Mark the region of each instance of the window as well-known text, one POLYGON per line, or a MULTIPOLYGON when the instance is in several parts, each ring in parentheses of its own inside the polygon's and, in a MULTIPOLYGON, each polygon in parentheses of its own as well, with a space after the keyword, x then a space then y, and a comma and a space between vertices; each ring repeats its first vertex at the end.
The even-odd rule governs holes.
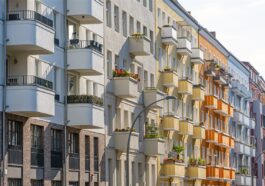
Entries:
POLYGON ((143 0, 143 6, 146 7, 147 6, 147 2, 146 1, 148 0, 143 0))
POLYGON ((155 87, 154 80, 154 74, 151 73, 150 76, 150 87, 155 87))
POLYGON ((90 138, 89 136, 85 136, 85 169, 86 171, 90 171, 90 138))
POLYGON ((153 31, 150 31, 150 50, 153 55, 154 51, 154 47, 153 49, 154 45, 154 36, 153 31))
POLYGON ((127 61, 128 60, 124 59, 123 60, 122 68, 127 70, 127 61))
POLYGON ((115 31, 119 32, 119 9, 115 4, 114 9, 114 21, 115 31))
POLYGON ((113 186, 113 178, 112 163, 112 159, 108 159, 108 174, 109 172, 108 180, 109 186, 113 186))
POLYGON ((148 87, 148 72, 146 71, 144 71, 144 87, 148 87))
POLYGON ((8 186, 22 186, 22 179, 17 179, 11 178, 13 179, 9 178, 8 181, 8 186))
POLYGON ((158 8, 157 12, 158 26, 161 27, 162 26, 161 19, 161 10, 162 9, 158 8))
POLYGON ((129 22, 129 31, 130 33, 128 34, 132 35, 134 32, 134 18, 131 16, 130 15, 129 22))
POLYGON ((52 181, 52 186, 62 186, 62 182, 60 181, 52 181))
POLYGON ((137 33, 141 33, 141 25, 139 21, 137 21, 136 25, 137 33))
POLYGON ((127 37, 127 13, 123 11, 122 14, 122 20, 123 34, 124 37, 127 37))
POLYGON ((60 130, 55 129, 51 129, 51 167, 58 168, 62 168, 62 131, 60 130))
POLYGON ((112 78, 112 52, 108 50, 107 53, 107 76, 108 78, 112 78))
POLYGON ((31 165, 35 166, 39 166, 43 167, 44 165, 44 159, 43 142, 43 126, 31 125, 31 165))
POLYGON ((108 0, 106 3, 106 25, 109 27, 111 27, 111 2, 108 0))
POLYGON ((22 146, 22 134, 23 136, 22 127, 23 126, 22 122, 15 121, 9 120, 8 121, 8 146, 11 147, 18 146, 22 146))
POLYGON ((69 182, 69 186, 79 186, 79 182, 69 182))
POLYGON ((79 169, 79 135, 76 133, 69 133, 69 140, 68 138, 69 146, 69 169, 79 169))
POLYGON ((147 27, 145 26, 143 26, 143 33, 147 38, 147 27))
POLYGON ((44 185, 43 180, 31 180, 31 186, 43 186, 44 185))
POLYGON ((109 133, 110 134, 111 134, 113 130, 113 122, 112 109, 112 105, 108 105, 107 109, 108 107, 107 113, 108 127, 109 131, 108 129, 109 133))
POLYGON ((149 9, 152 13, 153 9, 153 0, 149 0, 149 9))
POLYGON ((119 56, 117 55, 115 55, 115 69, 118 69, 119 67, 119 56))
POLYGON ((94 171, 97 172, 99 171, 99 152, 98 147, 99 149, 98 145, 99 147, 98 138, 96 137, 94 137, 94 171))

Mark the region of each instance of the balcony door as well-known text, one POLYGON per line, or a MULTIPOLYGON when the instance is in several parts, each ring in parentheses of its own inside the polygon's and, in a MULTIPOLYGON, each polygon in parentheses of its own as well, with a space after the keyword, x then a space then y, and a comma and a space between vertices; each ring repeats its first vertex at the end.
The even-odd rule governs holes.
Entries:
POLYGON ((68 78, 68 95, 76 95, 77 93, 77 77, 72 75, 69 75, 68 78))

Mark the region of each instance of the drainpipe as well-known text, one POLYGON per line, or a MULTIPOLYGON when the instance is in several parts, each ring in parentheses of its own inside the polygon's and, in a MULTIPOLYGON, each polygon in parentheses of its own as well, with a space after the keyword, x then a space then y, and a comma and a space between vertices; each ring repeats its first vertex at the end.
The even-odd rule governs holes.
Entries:
POLYGON ((3 102, 3 106, 2 111, 3 109, 2 118, 2 160, 3 158, 2 164, 1 181, 1 185, 5 186, 6 168, 5 158, 6 150, 6 137, 5 139, 6 133, 6 121, 5 123, 6 117, 6 78, 7 74, 6 65, 7 67, 6 60, 7 60, 6 55, 7 31, 6 17, 7 13, 7 1, 5 0, 3 2, 4 11, 3 14, 3 52, 2 50, 3 55, 2 59, 3 65, 3 98, 2 96, 3 102))
POLYGON ((64 10, 64 34, 64 51, 64 148, 65 146, 64 151, 63 177, 63 185, 65 186, 69 185, 67 183, 67 168, 66 162, 68 154, 68 147, 67 128, 68 123, 67 110, 67 103, 68 85, 67 66, 67 42, 68 38, 67 29, 67 0, 64 0, 63 6, 64 10))

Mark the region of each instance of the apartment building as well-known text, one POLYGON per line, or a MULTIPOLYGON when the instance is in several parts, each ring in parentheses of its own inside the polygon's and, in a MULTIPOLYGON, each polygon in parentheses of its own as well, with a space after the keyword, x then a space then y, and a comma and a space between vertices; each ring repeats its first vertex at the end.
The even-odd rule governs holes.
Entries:
POLYGON ((230 164, 230 150, 234 148, 234 139, 229 132, 229 118, 233 116, 233 107, 229 101, 229 91, 231 75, 228 71, 228 51, 216 40, 215 33, 209 33, 206 29, 201 29, 199 37, 199 42, 201 47, 204 52, 204 57, 206 61, 204 68, 204 77, 206 86, 205 93, 205 100, 202 109, 202 121, 204 122, 206 130, 206 138, 203 142, 202 147, 202 154, 206 159, 206 180, 202 184, 209 185, 231 185, 231 181, 235 179, 235 171, 230 164))
POLYGON ((104 94, 103 57, 103 12, 104 4, 101 0, 80 1, 76 4, 76 1, 28 0, 23 1, 15 0, 1 1, 0 16, 6 15, 6 18, 0 20, 1 52, 1 93, 1 125, 4 129, 3 157, 1 163, 1 185, 51 185, 55 186, 64 185, 105 185, 104 157, 103 159, 105 142, 104 131, 104 115, 103 98, 104 94))
POLYGON ((253 166, 252 174, 255 178, 256 176, 256 184, 259 185, 264 185, 264 135, 263 130, 264 124, 263 126, 265 113, 264 106, 265 102, 264 97, 264 88, 265 83, 262 77, 260 76, 258 71, 248 62, 243 62, 246 67, 249 71, 250 72, 249 77, 249 87, 252 94, 252 98, 250 101, 250 116, 254 119, 255 123, 255 128, 254 132, 256 144, 256 154, 254 158, 252 160, 252 168, 253 166))
POLYGON ((163 132, 166 143, 165 148, 165 154, 160 164, 158 171, 160 172, 160 185, 201 185, 202 180, 206 178, 206 171, 204 161, 201 157, 201 148, 202 141, 205 137, 205 130, 201 124, 199 115, 200 111, 199 108, 204 98, 204 85, 200 78, 199 70, 204 65, 203 54, 199 47, 198 38, 198 26, 182 7, 175 1, 162 1, 156 0, 156 40, 157 73, 158 89, 164 92, 171 96, 175 96, 176 100, 169 100, 164 103, 164 107, 160 112, 160 130, 163 132))
POLYGON ((137 119, 131 139, 129 158, 129 168, 130 172, 126 175, 125 167, 126 159, 126 152, 129 130, 139 112, 146 106, 155 101, 164 97, 164 93, 156 89, 156 72, 155 49, 154 45, 155 37, 154 1, 150 0, 139 1, 135 0, 122 1, 116 0, 107 0, 105 3, 104 41, 105 57, 105 97, 106 135, 106 149, 105 153, 106 159, 106 178, 109 185, 125 185, 128 176, 130 185, 157 185, 157 179, 158 175, 157 168, 157 159, 159 154, 163 152, 164 141, 160 139, 157 129, 158 117, 158 112, 157 108, 161 107, 160 103, 148 110, 137 119), (155 138, 151 137, 155 134, 155 138))
POLYGON ((229 101, 234 107, 234 115, 233 119, 230 119, 230 133, 235 139, 235 148, 231 152, 230 157, 230 161, 231 165, 236 171, 236 178, 233 182, 233 185, 256 185, 256 180, 251 178, 252 168, 252 160, 255 156, 256 151, 255 148, 255 138, 254 134, 255 126, 255 120, 250 117, 250 110, 249 104, 252 97, 251 91, 249 88, 249 71, 237 58, 232 55, 229 56, 228 68, 229 72, 233 75, 231 82, 232 87, 231 87, 229 95, 229 101))

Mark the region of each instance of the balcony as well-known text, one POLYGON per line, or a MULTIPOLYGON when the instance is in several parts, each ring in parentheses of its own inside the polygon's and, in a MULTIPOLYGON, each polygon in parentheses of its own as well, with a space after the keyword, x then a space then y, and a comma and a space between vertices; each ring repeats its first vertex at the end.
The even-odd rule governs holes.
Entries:
POLYGON ((198 139, 205 139, 205 128, 201 126, 194 126, 193 133, 193 138, 198 139))
POLYGON ((179 94, 183 94, 192 95, 193 93, 193 86, 192 81, 188 78, 182 78, 184 79, 179 79, 179 83, 178 92, 179 94))
POLYGON ((83 95, 71 95, 67 96, 67 106, 68 118, 69 122, 68 124, 69 126, 81 129, 91 129, 104 128, 104 111, 103 102, 102 98, 96 97, 97 96, 83 95))
POLYGON ((162 164, 162 171, 164 176, 167 177, 173 177, 171 176, 175 177, 184 178, 185 176, 185 164, 181 163, 177 163, 174 162, 170 163, 166 163, 162 164))
POLYGON ((194 131, 193 130, 193 123, 189 120, 180 120, 180 129, 179 133, 183 135, 193 135, 194 131))
POLYGON ((230 168, 221 167, 220 170, 220 178, 226 180, 231 180, 232 179, 231 170, 230 168))
POLYGON ((228 109, 228 113, 229 117, 233 117, 234 115, 234 107, 230 104, 229 103, 228 109))
POLYGON ((205 96, 205 107, 211 109, 217 109, 218 103, 217 97, 216 97, 212 95, 207 95, 209 96, 205 96))
POLYGON ((228 109, 229 106, 228 103, 227 104, 224 100, 220 99, 219 101, 218 99, 218 106, 216 110, 214 110, 214 112, 219 114, 223 116, 229 116, 228 109))
POLYGON ((163 155, 165 152, 165 140, 157 138, 145 138, 144 141, 144 153, 148 156, 152 156, 163 155))
POLYGON ((131 77, 114 77, 112 81, 113 81, 114 91, 115 96, 121 97, 124 98, 133 98, 137 97, 138 93, 138 81, 135 79, 131 77))
POLYGON ((247 87, 242 84, 237 80, 232 80, 231 85, 232 83, 232 88, 231 90, 238 95, 248 98, 251 98, 252 94, 251 96, 251 91, 247 89, 247 87))
POLYGON ((233 148, 235 147, 235 142, 234 138, 230 136, 229 143, 230 147, 233 148))
POLYGON ((206 173, 207 179, 215 179, 213 180, 219 179, 220 175, 221 177, 220 172, 220 168, 214 165, 207 165, 206 169, 206 173))
POLYGON ((74 39, 69 41, 69 43, 67 53, 67 60, 68 70, 75 72, 81 75, 81 76, 94 75, 99 75, 103 74, 103 69, 104 64, 103 60, 104 60, 102 52, 102 45, 94 41, 81 41, 77 39, 74 39))
POLYGON ((191 42, 186 38, 180 37, 182 38, 178 38, 178 42, 177 53, 182 54, 180 55, 184 55, 191 56, 192 55, 191 46, 191 42))
MULTIPOLYGON (((156 101, 163 99, 165 95, 166 94, 162 92, 155 88, 151 87, 147 87, 146 89, 145 87, 144 94, 144 105, 147 106, 156 101)), ((151 108, 162 108, 163 106, 163 101, 159 101, 161 102, 158 102, 152 105, 151 108)))
POLYGON ((218 145, 219 145, 226 148, 230 147, 230 137, 224 134, 225 133, 220 133, 218 137, 218 145))
POLYGON ((133 36, 129 37, 129 50, 131 55, 136 56, 146 56, 150 55, 150 40, 143 35, 141 34, 138 35, 134 34, 133 36))
POLYGON ((207 130, 206 131, 206 142, 211 143, 217 144, 219 139, 219 135, 217 131, 213 129, 209 129, 207 130))
POLYGON ((104 4, 102 0, 67 0, 67 8, 68 12, 67 15, 70 16, 76 20, 81 24, 98 24, 103 22, 103 6, 104 4))
POLYGON ((45 79, 34 76, 27 75, 29 76, 12 76, 8 77, 7 82, 7 96, 6 100, 7 107, 6 112, 11 113, 27 117, 43 117, 54 116, 55 112, 55 100, 54 98, 55 94, 53 90, 53 83, 45 79))
POLYGON ((242 174, 236 174, 235 179, 236 185, 238 185, 251 186, 251 182, 252 184, 251 180, 251 176, 242 174))
MULTIPOLYGON (((126 152, 127 150, 127 144, 129 133, 129 131, 115 131, 114 133, 115 149, 119 150, 123 152, 126 152)), ((130 150, 133 151, 138 151, 139 149, 139 134, 135 132, 132 132, 130 143, 130 150)))
POLYGON ((199 179, 201 180, 206 179, 206 168, 202 166, 189 166, 188 169, 188 177, 191 179, 199 179))
POLYGON ((53 21, 46 17, 34 11, 28 10, 23 11, 17 11, 9 12, 7 18, 8 19, 7 24, 7 39, 8 37, 7 47, 9 51, 26 52, 32 55, 43 54, 49 54, 54 53, 54 37, 55 33, 53 29, 53 21))
POLYGON ((176 71, 172 70, 166 70, 162 72, 163 84, 162 82, 163 86, 168 87, 173 87, 177 88, 178 86, 178 76, 176 71))
POLYGON ((205 69, 205 74, 204 72, 205 76, 210 77, 215 77, 216 75, 216 74, 213 69, 207 69, 206 71, 205 69))
POLYGON ((250 129, 255 129, 255 119, 251 118, 250 119, 250 126, 249 124, 250 129))
POLYGON ((204 64, 204 55, 202 50, 198 48, 194 48, 193 50, 192 48, 191 63, 196 64, 204 64))
POLYGON ((177 46, 177 31, 173 26, 165 25, 162 27, 161 34, 162 43, 166 45, 173 45, 177 46))
POLYGON ((164 130, 167 131, 179 131, 179 118, 174 115, 165 115, 163 116, 162 125, 164 130))
POLYGON ((221 85, 226 85, 227 83, 227 81, 222 77, 224 76, 218 75, 216 77, 215 76, 213 80, 217 83, 221 85))
POLYGON ((204 101, 205 97, 205 88, 201 85, 193 85, 193 90, 192 99, 198 101, 204 101))

